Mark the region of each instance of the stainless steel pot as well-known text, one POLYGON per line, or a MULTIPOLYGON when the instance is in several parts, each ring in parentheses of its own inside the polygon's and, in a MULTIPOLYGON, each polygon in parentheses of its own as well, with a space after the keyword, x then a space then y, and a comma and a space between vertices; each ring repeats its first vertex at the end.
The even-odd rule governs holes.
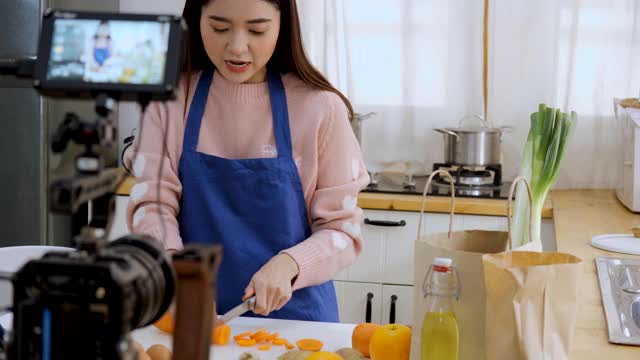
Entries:
POLYGON ((494 128, 489 127, 486 121, 481 117, 476 115, 462 118, 457 128, 451 128, 433 129, 444 135, 444 145, 445 163, 450 164, 464 166, 478 166, 497 165, 501 164, 501 143, 502 133, 512 128, 506 126, 502 127, 494 128), (464 121, 469 118, 474 118, 481 122, 481 126, 464 126, 464 121))

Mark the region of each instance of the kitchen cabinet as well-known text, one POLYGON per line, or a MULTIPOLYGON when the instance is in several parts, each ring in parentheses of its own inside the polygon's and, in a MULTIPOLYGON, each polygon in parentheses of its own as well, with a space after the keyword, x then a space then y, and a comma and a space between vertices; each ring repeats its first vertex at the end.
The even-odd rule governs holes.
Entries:
POLYGON ((382 305, 383 297, 381 284, 352 282, 334 281, 334 285, 336 289, 340 320, 343 323, 357 324, 366 322, 381 323, 382 305))
POLYGON ((406 325, 413 324, 413 308, 414 300, 413 298, 414 286, 382 285, 382 322, 386 324, 389 323, 397 323, 406 325))

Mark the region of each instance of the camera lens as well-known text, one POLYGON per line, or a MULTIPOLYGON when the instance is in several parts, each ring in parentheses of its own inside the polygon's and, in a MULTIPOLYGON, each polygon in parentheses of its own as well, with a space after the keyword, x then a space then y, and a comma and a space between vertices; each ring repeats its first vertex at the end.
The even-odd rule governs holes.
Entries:
POLYGON ((172 302, 176 285, 176 276, 169 256, 153 238, 143 235, 128 235, 110 243, 104 251, 127 255, 130 260, 126 270, 129 276, 133 276, 132 284, 132 296, 127 300, 133 302, 133 314, 131 322, 132 329, 139 328, 152 324, 166 312, 172 302))

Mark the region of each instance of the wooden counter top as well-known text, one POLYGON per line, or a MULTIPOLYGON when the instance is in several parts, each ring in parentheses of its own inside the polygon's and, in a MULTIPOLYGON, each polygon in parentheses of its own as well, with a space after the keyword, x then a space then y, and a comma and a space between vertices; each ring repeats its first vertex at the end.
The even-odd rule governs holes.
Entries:
POLYGON ((640 216, 629 211, 619 203, 613 190, 564 190, 552 192, 555 229, 558 251, 572 254, 584 259, 584 269, 578 305, 577 322, 574 341, 571 353, 571 359, 614 359, 618 360, 629 359, 640 359, 640 346, 630 346, 608 344, 608 335, 605 315, 597 275, 595 261, 596 256, 629 257, 635 256, 614 253, 594 248, 589 244, 593 236, 602 234, 631 233, 631 226, 640 224, 640 216))
MULTIPOLYGON (((420 211, 421 203, 421 196, 417 195, 392 194, 384 193, 374 193, 360 192, 358 200, 358 205, 364 209, 396 210, 403 211, 420 211)), ((470 198, 456 197, 455 212, 459 214, 501 216, 506 216, 506 200, 487 199, 479 198, 470 198)), ((448 213, 450 210, 450 199, 447 197, 435 196, 428 196, 425 206, 425 211, 435 213, 448 213)), ((553 206, 549 195, 543 209, 543 218, 553 218, 553 206)))

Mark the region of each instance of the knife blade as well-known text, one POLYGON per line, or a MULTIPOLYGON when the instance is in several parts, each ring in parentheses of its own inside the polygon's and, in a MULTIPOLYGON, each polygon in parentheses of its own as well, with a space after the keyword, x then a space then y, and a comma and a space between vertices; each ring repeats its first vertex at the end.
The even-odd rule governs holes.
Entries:
POLYGON ((227 323, 232 320, 239 316, 240 316, 249 311, 253 311, 255 303, 255 296, 254 296, 224 314, 220 318, 221 322, 227 323))

